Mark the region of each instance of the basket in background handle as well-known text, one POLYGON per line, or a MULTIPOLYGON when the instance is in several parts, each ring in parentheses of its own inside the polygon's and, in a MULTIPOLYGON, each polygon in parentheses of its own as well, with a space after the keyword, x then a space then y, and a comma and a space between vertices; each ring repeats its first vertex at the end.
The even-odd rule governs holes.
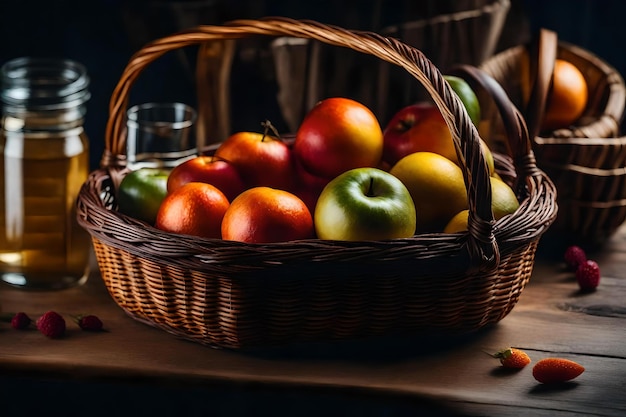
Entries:
POLYGON ((542 28, 534 41, 530 44, 528 49, 529 59, 529 81, 530 95, 524 112, 529 132, 530 138, 535 138, 539 135, 542 122, 545 114, 548 97, 554 71, 555 63, 557 56, 558 38, 556 32, 542 28))

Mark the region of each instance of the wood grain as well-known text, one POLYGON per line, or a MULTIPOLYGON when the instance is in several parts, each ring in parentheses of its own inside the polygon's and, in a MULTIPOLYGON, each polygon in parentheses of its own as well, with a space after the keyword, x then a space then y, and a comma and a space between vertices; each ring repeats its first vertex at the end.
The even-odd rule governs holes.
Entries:
POLYGON ((241 397, 259 400, 262 391, 266 400, 279 393, 313 399, 322 394, 349 401, 351 409, 377 399, 385 401, 386 406, 409 404, 416 409, 436 410, 446 415, 517 416, 521 415, 592 416, 624 416, 626 412, 623 384, 626 380, 626 231, 623 227, 602 249, 589 255, 599 263, 603 275, 598 290, 587 294, 579 293, 573 273, 565 270, 559 254, 541 253, 537 258, 532 278, 513 311, 497 325, 467 336, 356 341, 241 352, 216 349, 177 339, 169 334, 130 319, 111 299, 95 270, 85 286, 57 292, 29 292, 6 287, 0 287, 0 303, 4 312, 26 311, 33 319, 47 310, 56 310, 66 315, 84 313, 96 314, 104 321, 107 332, 88 334, 69 321, 67 336, 59 340, 47 339, 35 329, 16 331, 6 323, 0 323, 0 375, 7 377, 53 378, 62 381, 108 381, 121 386, 132 381, 144 387, 181 386, 209 393, 231 386, 241 397), (507 346, 524 348, 535 362, 544 357, 557 356, 573 359, 586 367, 586 372, 570 383, 555 387, 540 385, 533 379, 530 366, 517 372, 505 372, 498 361, 485 354, 507 346))

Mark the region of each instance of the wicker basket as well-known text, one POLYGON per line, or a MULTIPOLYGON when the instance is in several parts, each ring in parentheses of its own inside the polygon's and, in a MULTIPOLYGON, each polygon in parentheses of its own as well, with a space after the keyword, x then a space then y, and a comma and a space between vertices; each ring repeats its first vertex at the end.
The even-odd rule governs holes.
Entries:
MULTIPOLYGON (((626 154, 624 150, 626 138, 618 136, 626 102, 626 87, 620 74, 612 67, 593 54, 579 47, 558 40, 554 32, 542 30, 537 38, 528 45, 520 45, 501 52, 485 62, 481 68, 494 77, 504 88, 515 105, 521 109, 527 108, 524 113, 531 135, 538 166, 547 173, 555 183, 558 191, 559 215, 547 235, 553 242, 563 246, 576 243, 589 249, 597 248, 609 238, 626 219, 626 154), (555 57, 572 62, 583 74, 589 87, 589 100, 583 115, 573 126, 548 132, 540 132, 539 128, 549 87, 555 57), (523 76, 529 76, 533 81, 528 82, 533 86, 528 104, 525 108, 522 99, 523 76)), ((483 113, 484 121, 480 131, 494 138, 499 137, 497 109, 485 107, 483 113)))
POLYGON ((419 335, 428 332, 449 334, 474 331, 503 319, 515 305, 531 275, 537 243, 556 216, 554 183, 536 167, 524 125, 518 122, 512 148, 520 151, 514 158, 521 206, 515 213, 493 222, 489 177, 476 131, 459 99, 436 68, 419 50, 373 33, 356 32, 314 22, 275 18, 251 21, 234 21, 221 26, 201 26, 149 43, 131 58, 111 98, 102 168, 94 171, 81 189, 78 199, 78 221, 91 234, 101 275, 113 299, 131 317, 182 338, 217 348, 245 349, 299 343, 379 337, 419 335), (271 244, 250 244, 169 234, 116 212, 116 188, 125 173, 124 115, 131 87, 144 68, 168 51, 200 43, 254 36, 292 36, 308 38, 375 56, 404 68, 429 90, 452 130, 466 180, 470 211, 469 232, 453 234, 435 233, 388 241, 327 241, 315 239, 271 244))
MULTIPOLYGON (((289 128, 296 129, 304 115, 313 104, 323 98, 339 94, 348 95, 372 109, 381 120, 389 120, 398 109, 419 100, 428 98, 428 93, 403 69, 370 56, 307 39, 282 37, 271 41, 271 54, 275 60, 276 76, 280 96, 279 100, 280 110, 289 128), (332 71, 333 77, 327 76, 332 71)), ((390 6, 384 14, 397 16, 375 29, 385 36, 395 38, 422 51, 436 67, 443 72, 452 64, 463 63, 477 65, 493 54, 509 11, 511 7, 510 0, 423 0, 418 2, 407 2, 394 13, 390 6), (399 25, 397 19, 403 19, 399 25)))
MULTIPOLYGON (((395 38, 422 51, 441 72, 446 73, 448 69, 457 64, 478 65, 493 55, 499 41, 511 7, 511 0, 447 0, 412 2, 411 7, 419 11, 419 19, 383 27, 379 32, 385 36, 395 38)), ((372 105, 381 120, 388 120, 400 108, 415 102, 428 99, 428 94, 397 66, 380 61, 377 77, 378 92, 385 92, 384 97, 378 97, 372 105)))

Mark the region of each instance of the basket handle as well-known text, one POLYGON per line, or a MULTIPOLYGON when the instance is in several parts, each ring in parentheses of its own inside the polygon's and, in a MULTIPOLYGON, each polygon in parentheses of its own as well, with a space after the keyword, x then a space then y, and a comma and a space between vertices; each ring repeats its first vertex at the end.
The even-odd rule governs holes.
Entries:
POLYGON ((230 83, 230 71, 235 51, 234 41, 227 40, 220 42, 203 43, 199 48, 196 68, 197 108, 198 114, 196 132, 198 149, 202 149, 207 145, 206 140, 211 134, 219 138, 226 138, 228 134, 228 127, 230 123, 230 113, 221 111, 210 104, 215 104, 226 109, 230 108, 230 97, 228 92, 230 83))
POLYGON ((449 70, 450 74, 458 76, 465 80, 475 89, 481 89, 486 92, 496 105, 508 139, 507 146, 509 153, 513 160, 517 174, 517 184, 514 189, 523 185, 528 177, 541 175, 541 172, 537 166, 525 118, 512 102, 503 87, 491 76, 485 71, 477 67, 469 65, 456 65, 449 70))
POLYGON ((545 113, 548 96, 552 80, 557 55, 558 39, 556 32, 543 28, 539 32, 535 40, 528 45, 529 65, 529 78, 530 94, 528 102, 524 111, 530 136, 533 139, 539 135, 541 126, 545 113))
POLYGON ((468 227, 471 239, 468 243, 471 256, 481 264, 491 266, 499 260, 499 253, 493 231, 494 218, 491 208, 491 191, 488 169, 481 148, 478 132, 468 115, 462 102, 431 61, 419 50, 393 38, 387 38, 372 32, 350 30, 313 21, 274 17, 257 20, 236 20, 217 26, 202 25, 150 42, 132 56, 111 96, 105 136, 105 148, 101 163, 102 168, 124 167, 126 161, 125 112, 131 87, 142 71, 151 63, 168 52, 182 47, 229 39, 233 40, 257 36, 289 36, 313 39, 333 46, 346 47, 402 67, 422 84, 440 110, 451 132, 468 193, 468 205, 472 214, 468 227))

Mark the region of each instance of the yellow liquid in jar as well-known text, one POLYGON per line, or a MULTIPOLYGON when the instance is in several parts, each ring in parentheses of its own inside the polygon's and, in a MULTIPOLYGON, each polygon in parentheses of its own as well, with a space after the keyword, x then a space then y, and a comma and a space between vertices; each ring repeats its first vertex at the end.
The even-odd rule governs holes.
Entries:
POLYGON ((6 132, 0 138, 0 147, 2 154, 0 161, 0 276, 3 281, 19 287, 37 289, 60 289, 83 283, 87 279, 91 242, 88 233, 77 224, 76 217, 76 198, 89 173, 89 160, 87 140, 81 127, 72 131, 50 134, 35 134, 6 132))

